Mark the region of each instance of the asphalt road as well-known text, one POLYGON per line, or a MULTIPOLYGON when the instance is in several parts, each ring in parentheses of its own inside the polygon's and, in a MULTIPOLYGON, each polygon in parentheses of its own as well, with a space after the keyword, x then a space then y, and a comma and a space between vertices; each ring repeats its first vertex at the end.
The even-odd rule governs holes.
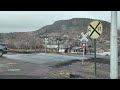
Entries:
MULTIPOLYGON (((85 72, 83 69, 86 69, 88 73, 86 73, 86 76, 87 76, 90 71, 91 73, 91 70, 93 71, 94 62, 87 62, 82 65, 80 61, 79 63, 79 60, 82 60, 82 55, 72 54, 62 54, 64 55, 56 54, 47 54, 43 53, 29 54, 17 54, 9 53, 5 55, 2 56, 4 57, 0 57, 0 79, 42 79, 51 78, 51 73, 61 70, 63 71, 66 70, 69 72, 78 73, 78 75, 80 75, 85 76, 84 74, 85 72), (63 65, 63 67, 62 68, 60 63, 64 63, 67 62, 69 63, 67 64, 69 65, 63 65), (77 61, 77 63, 73 64, 69 64, 70 61, 77 61), (60 67, 54 65, 59 64, 60 67), (51 66, 55 66, 56 67, 51 67, 51 66), (82 72, 80 71, 83 70, 82 72), (90 70, 88 70, 89 68, 90 70), (83 75, 82 74, 83 72, 83 75)), ((102 64, 100 65, 103 66, 98 68, 100 68, 101 71, 99 72, 103 72, 103 70, 106 70, 106 65, 107 65, 107 70, 107 74, 106 73, 106 71, 102 74, 105 74, 107 75, 107 77, 109 76, 109 64, 102 64), (104 66, 105 66, 104 68, 103 67, 104 66)), ((105 59, 98 59, 101 60, 109 60, 110 57, 108 56, 103 56, 97 55, 97 58, 107 58, 105 59)), ((93 55, 85 55, 86 59, 93 58, 95 56, 93 55)), ((104 76, 101 75, 100 79, 101 78, 104 76)), ((92 72, 93 74, 94 76, 94 73, 92 72)), ((90 59, 92 60, 94 59, 90 59)), ((98 66, 99 66, 98 64, 97 68, 98 66)), ((54 78, 53 76, 52 78, 54 78)))
MULTIPOLYGON (((43 64, 48 63, 53 65, 54 64, 62 63, 67 62, 73 60, 81 60, 84 58, 81 56, 74 56, 66 55, 54 54, 50 54, 46 53, 48 54, 44 53, 37 53, 33 54, 8 54, 4 55, 5 58, 17 60, 28 62, 38 64, 43 64)), ((85 59, 88 59, 86 56, 85 59)))
POLYGON ((52 68, 56 68, 56 65, 62 66, 60 65, 65 64, 70 64, 67 62, 73 62, 78 60, 82 60, 82 57, 77 57, 65 55, 53 54, 47 54, 43 53, 35 54, 15 54, 9 53, 5 55, 2 56, 4 57, 0 57, 0 79, 47 79, 47 78, 51 79, 56 77, 53 77, 52 72, 53 71, 52 68))

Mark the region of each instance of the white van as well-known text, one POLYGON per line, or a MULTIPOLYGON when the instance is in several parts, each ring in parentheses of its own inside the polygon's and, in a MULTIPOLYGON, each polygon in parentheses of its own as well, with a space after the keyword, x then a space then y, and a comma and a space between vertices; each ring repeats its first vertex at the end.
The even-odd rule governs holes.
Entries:
POLYGON ((7 46, 5 44, 1 43, 0 44, 0 58, 4 53, 5 55, 8 51, 7 46))

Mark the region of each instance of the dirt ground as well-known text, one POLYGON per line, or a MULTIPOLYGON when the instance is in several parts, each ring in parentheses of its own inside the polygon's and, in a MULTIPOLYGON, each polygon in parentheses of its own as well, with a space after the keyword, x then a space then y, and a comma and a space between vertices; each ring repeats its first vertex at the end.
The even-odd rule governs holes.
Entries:
MULTIPOLYGON (((54 66, 50 66, 49 64, 36 64, 25 62, 14 60, 12 60, 4 58, 0 58, 0 79, 109 79, 110 77, 109 73, 110 71, 110 64, 109 60, 97 59, 97 69, 96 78, 95 75, 95 66, 94 61, 93 59, 85 60, 85 61, 82 65, 81 61, 77 60, 72 61, 65 63, 54 66)), ((120 71, 120 64, 119 66, 119 73, 120 71)), ((120 77, 120 72, 119 75, 120 77)))
MULTIPOLYGON (((68 78, 83 79, 109 79, 109 64, 107 63, 97 63, 97 67, 96 78, 95 75, 95 66, 94 62, 86 61, 82 64, 80 61, 77 61, 77 62, 69 64, 69 65, 58 67, 54 68, 53 67, 51 71, 55 72, 56 75, 57 73, 56 77, 57 75, 60 76, 60 74, 57 74, 62 72, 65 73, 66 73, 66 77, 68 78)), ((62 74, 61 75, 62 77, 62 74)))

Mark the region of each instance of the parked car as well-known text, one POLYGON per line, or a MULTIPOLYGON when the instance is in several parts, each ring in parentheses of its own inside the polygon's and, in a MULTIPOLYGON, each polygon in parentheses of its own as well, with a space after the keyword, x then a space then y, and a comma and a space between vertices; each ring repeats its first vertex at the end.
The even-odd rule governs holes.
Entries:
POLYGON ((7 46, 5 44, 1 43, 0 44, 0 58, 4 53, 5 55, 8 51, 7 46))

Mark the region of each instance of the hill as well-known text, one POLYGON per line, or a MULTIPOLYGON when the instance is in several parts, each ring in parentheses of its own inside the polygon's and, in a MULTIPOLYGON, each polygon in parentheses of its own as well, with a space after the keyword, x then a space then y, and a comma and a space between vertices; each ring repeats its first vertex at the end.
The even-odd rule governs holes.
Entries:
MULTIPOLYGON (((7 44, 9 48, 29 48, 27 49, 32 48, 36 49, 39 48, 43 48, 44 40, 44 39, 46 36, 46 34, 49 39, 48 45, 49 44, 57 44, 56 40, 57 40, 60 35, 61 39, 61 44, 63 44, 67 46, 67 47, 74 44, 75 46, 79 46, 80 44, 79 40, 81 37, 81 32, 86 32, 87 30, 87 28, 90 22, 91 22, 96 19, 82 18, 72 18, 74 19, 64 20, 60 20, 55 22, 51 25, 47 25, 43 27, 38 30, 30 32, 21 32, 5 33, 0 33, 0 42, 6 43, 7 44)), ((103 26, 103 33, 98 40, 98 42, 102 42, 104 40, 108 40, 109 42, 110 38, 110 23, 105 21, 100 20, 98 20, 102 22, 103 26)), ((89 43, 90 45, 92 41, 89 37, 89 43)))

